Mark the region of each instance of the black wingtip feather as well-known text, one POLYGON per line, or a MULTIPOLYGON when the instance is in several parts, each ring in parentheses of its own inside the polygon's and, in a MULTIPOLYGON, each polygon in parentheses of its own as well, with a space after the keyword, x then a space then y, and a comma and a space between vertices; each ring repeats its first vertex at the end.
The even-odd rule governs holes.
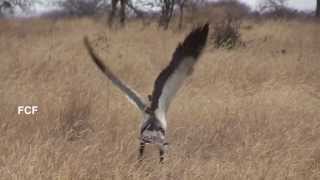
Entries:
POLYGON ((191 56, 195 58, 196 58, 199 56, 207 41, 208 34, 209 30, 209 23, 206 23, 206 24, 193 30, 185 39, 183 43, 181 45, 177 50, 177 55, 181 56, 191 56))
POLYGON ((98 58, 96 54, 95 54, 93 49, 89 42, 88 37, 84 37, 84 40, 83 40, 86 47, 92 60, 93 60, 100 70, 104 72, 106 68, 102 61, 101 61, 99 57, 98 58))
POLYGON ((179 44, 174 53, 171 61, 167 67, 160 73, 156 80, 154 85, 154 89, 152 95, 152 101, 150 110, 155 111, 158 106, 159 99, 166 82, 170 76, 184 59, 185 60, 186 57, 193 57, 195 61, 197 60, 202 51, 206 44, 209 30, 209 23, 206 23, 206 24, 195 29, 188 34, 183 42, 184 43, 179 44))

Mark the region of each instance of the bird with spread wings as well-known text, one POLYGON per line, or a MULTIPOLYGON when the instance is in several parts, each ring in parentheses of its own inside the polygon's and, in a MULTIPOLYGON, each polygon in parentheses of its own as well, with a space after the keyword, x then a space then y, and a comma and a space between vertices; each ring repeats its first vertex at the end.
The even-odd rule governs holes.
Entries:
POLYGON ((92 60, 114 85, 120 89, 137 107, 143 114, 143 119, 140 130, 140 140, 139 157, 142 157, 144 150, 145 144, 155 144, 159 145, 160 155, 160 161, 163 162, 165 150, 168 144, 165 140, 165 136, 167 128, 166 114, 170 104, 174 96, 182 85, 184 80, 193 72, 194 65, 199 58, 206 44, 209 29, 209 25, 208 23, 195 29, 189 33, 183 42, 178 45, 169 64, 164 68, 155 80, 153 91, 149 99, 150 103, 146 103, 139 95, 139 94, 118 78, 94 51, 87 37, 84 38, 84 43, 92 60))

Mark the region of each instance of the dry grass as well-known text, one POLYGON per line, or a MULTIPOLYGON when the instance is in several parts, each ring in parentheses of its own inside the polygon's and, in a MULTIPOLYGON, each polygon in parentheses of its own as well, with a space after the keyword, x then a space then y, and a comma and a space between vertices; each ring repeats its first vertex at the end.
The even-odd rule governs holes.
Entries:
POLYGON ((167 64, 175 46, 189 30, 179 33, 159 30, 153 26, 142 29, 138 23, 131 23, 124 30, 110 31, 103 25, 86 19, 51 22, 47 20, 35 20, 28 22, 0 22, 0 104, 0 169, 1 179, 127 179, 252 179, 256 180, 269 179, 320 179, 320 26, 311 22, 286 22, 270 21, 258 24, 247 22, 252 28, 242 30, 242 38, 246 43, 246 47, 240 47, 230 51, 222 49, 216 50, 210 45, 205 51, 193 75, 187 82, 176 98, 168 114, 170 147, 168 156, 164 164, 158 164, 158 152, 156 148, 147 146, 145 159, 140 165, 137 161, 138 139, 138 128, 140 121, 140 114, 126 99, 97 69, 90 60, 82 44, 83 35, 88 35, 93 42, 97 51, 119 76, 142 94, 147 95, 152 90, 152 83, 161 69, 167 64), (34 116, 17 114, 17 105, 38 105, 40 112, 34 116))

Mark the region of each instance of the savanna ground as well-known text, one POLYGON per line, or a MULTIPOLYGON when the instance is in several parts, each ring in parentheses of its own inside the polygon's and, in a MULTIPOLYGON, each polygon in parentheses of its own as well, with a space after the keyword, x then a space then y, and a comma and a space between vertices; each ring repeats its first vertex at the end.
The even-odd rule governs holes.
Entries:
POLYGON ((1 21, 0 32, 0 106, 0 179, 57 179, 61 180, 80 179, 250 179, 258 180, 267 179, 320 179, 320 25, 315 22, 269 20, 259 23, 246 21, 241 28, 242 40, 247 44, 231 50, 214 48, 209 42, 194 72, 181 89, 170 108, 168 116, 169 122, 168 139, 170 143, 169 152, 164 164, 158 164, 158 151, 156 147, 147 146, 145 158, 141 163, 137 162, 139 127, 141 116, 137 109, 99 72, 88 56, 82 42, 83 36, 88 35, 97 52, 120 77, 145 96, 151 92, 154 80, 163 67, 168 63, 176 45, 189 32, 190 27, 180 32, 174 30, 162 31, 154 25, 143 28, 140 23, 131 22, 124 29, 110 30, 104 24, 88 19, 71 19, 58 21, 43 20, 21 21, 1 21), (39 105, 39 112, 35 115, 17 115, 18 105, 39 105))

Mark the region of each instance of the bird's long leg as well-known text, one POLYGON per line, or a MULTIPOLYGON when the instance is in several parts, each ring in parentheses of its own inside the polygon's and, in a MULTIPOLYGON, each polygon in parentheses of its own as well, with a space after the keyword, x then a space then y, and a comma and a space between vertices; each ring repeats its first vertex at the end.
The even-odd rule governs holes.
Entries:
POLYGON ((160 162, 161 164, 163 162, 165 153, 168 145, 168 143, 163 143, 165 144, 161 144, 159 147, 160 162))
POLYGON ((160 148, 160 154, 159 152, 160 156, 160 163, 162 163, 164 159, 164 153, 165 153, 164 149, 160 148))
POLYGON ((140 142, 139 155, 139 160, 142 160, 143 152, 144 154, 145 143, 144 142, 140 142))

